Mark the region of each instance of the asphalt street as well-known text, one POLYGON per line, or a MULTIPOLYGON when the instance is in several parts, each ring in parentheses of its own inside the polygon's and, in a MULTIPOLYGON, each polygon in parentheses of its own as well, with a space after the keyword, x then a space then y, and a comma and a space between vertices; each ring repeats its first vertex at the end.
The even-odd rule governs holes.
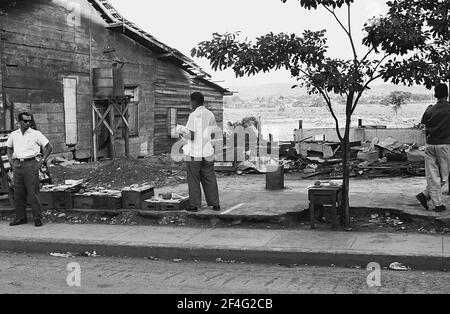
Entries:
POLYGON ((66 258, 41 255, 0 253, 0 293, 162 293, 166 294, 179 293, 246 293, 289 293, 431 293, 450 293, 450 272, 394 271, 382 269, 379 277, 381 286, 377 287, 368 287, 367 278, 370 273, 366 268, 343 268, 282 265, 240 264, 229 262, 206 263, 175 260, 166 261, 150 259, 90 257, 76 257, 66 258))

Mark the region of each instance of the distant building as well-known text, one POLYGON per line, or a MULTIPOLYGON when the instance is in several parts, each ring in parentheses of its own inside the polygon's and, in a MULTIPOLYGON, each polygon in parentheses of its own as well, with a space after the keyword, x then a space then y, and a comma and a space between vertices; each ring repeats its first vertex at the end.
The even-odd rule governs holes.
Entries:
MULTIPOLYGON (((106 88, 109 83, 101 78, 94 82, 93 69, 111 69, 114 63, 122 67, 123 87, 125 94, 131 96, 129 115, 131 156, 151 155, 169 152, 175 139, 170 136, 170 125, 186 123, 189 113, 189 94, 194 91, 204 92, 207 104, 214 113, 219 124, 223 121, 223 96, 229 94, 228 90, 212 82, 209 75, 203 71, 190 59, 175 49, 162 43, 124 18, 106 0, 1 0, 0 5, 0 56, 1 60, 0 83, 0 127, 5 130, 15 129, 15 118, 19 112, 26 110, 34 114, 37 126, 54 144, 54 152, 66 154, 75 148, 76 158, 89 158, 93 156, 95 146, 99 157, 108 157, 108 150, 104 145, 109 133, 106 127, 102 125, 102 131, 94 138, 93 133, 95 115, 92 104, 101 107, 101 102, 96 103, 94 88, 106 88)), ((119 134, 115 138, 117 155, 123 155, 123 140, 119 134)))

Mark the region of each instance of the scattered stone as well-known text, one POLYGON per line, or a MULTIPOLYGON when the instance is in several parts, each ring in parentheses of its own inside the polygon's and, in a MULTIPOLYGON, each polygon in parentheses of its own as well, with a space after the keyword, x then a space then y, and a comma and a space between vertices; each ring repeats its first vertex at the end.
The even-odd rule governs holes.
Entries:
POLYGON ((242 224, 242 219, 235 219, 232 221, 232 225, 238 225, 242 224))
POLYGON ((410 268, 398 262, 394 262, 389 265, 389 269, 397 271, 405 271, 410 270, 410 268))
POLYGON ((74 254, 73 254, 69 252, 65 253, 50 253, 50 256, 62 258, 71 258, 75 257, 74 254))

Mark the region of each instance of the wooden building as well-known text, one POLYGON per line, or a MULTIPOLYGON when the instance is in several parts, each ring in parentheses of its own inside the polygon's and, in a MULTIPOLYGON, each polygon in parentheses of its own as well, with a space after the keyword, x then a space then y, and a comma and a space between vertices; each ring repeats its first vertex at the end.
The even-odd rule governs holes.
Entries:
MULTIPOLYGON (((170 152, 172 145, 176 139, 171 138, 170 129, 173 124, 185 124, 190 113, 189 94, 197 90, 204 93, 207 105, 214 113, 220 126, 223 119, 223 98, 229 91, 211 81, 210 76, 199 68, 193 61, 175 49, 164 44, 122 17, 106 0, 0 0, 0 58, 1 62, 0 81, 0 128, 6 130, 16 129, 16 117, 19 112, 26 111, 33 113, 37 126, 53 143, 55 153, 74 153, 76 158, 107 157, 110 153, 105 144, 109 133, 102 124, 103 132, 93 135, 97 116, 92 106, 100 103, 97 98, 98 91, 108 87, 104 78, 94 78, 94 72, 106 74, 114 66, 121 69, 124 94, 131 97, 128 112, 130 152, 131 156, 144 156, 170 152)), ((124 155, 124 140, 119 132, 114 136, 117 155, 124 155)))

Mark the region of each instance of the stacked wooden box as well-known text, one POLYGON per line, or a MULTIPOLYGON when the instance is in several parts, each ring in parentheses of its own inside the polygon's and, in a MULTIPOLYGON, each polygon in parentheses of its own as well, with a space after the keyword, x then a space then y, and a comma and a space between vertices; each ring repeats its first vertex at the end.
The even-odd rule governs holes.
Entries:
POLYGON ((72 185, 69 184, 56 186, 45 186, 40 193, 40 199, 42 207, 46 210, 63 209, 87 209, 106 210, 129 209, 156 211, 173 211, 186 209, 189 203, 189 197, 176 194, 177 193, 166 193, 155 196, 153 187, 149 185, 134 185, 121 190, 113 190, 99 189, 95 191, 80 192, 81 187, 81 183, 74 185, 72 181, 72 185))
POLYGON ((122 202, 121 191, 117 190, 100 190, 96 191, 93 191, 75 194, 73 196, 74 203, 74 207, 78 209, 87 209, 110 210, 116 210, 122 208, 122 202))
POLYGON ((73 198, 73 194, 80 190, 82 181, 67 180, 64 185, 48 185, 44 186, 40 193, 39 198, 40 196, 41 205, 44 210, 63 209, 71 209, 74 207, 73 198))
POLYGON ((137 186, 131 186, 122 190, 122 208, 129 209, 142 209, 142 206, 145 200, 152 198, 154 195, 154 188, 149 185, 137 186))
POLYGON ((176 211, 183 210, 187 208, 189 204, 189 197, 176 194, 177 193, 167 193, 165 194, 161 194, 157 197, 154 197, 150 199, 144 200, 142 204, 142 210, 161 211, 176 211))

